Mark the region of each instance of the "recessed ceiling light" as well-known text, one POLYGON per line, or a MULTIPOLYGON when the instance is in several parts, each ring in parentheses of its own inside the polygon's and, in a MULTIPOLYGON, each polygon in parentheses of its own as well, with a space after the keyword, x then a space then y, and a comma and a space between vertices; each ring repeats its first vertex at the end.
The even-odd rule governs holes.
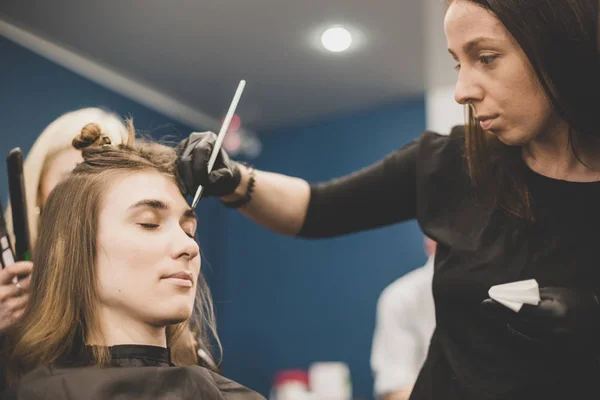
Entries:
POLYGON ((352 37, 349 31, 342 27, 333 27, 328 29, 322 34, 321 39, 322 45, 328 50, 332 52, 342 52, 348 49, 352 43, 352 37))

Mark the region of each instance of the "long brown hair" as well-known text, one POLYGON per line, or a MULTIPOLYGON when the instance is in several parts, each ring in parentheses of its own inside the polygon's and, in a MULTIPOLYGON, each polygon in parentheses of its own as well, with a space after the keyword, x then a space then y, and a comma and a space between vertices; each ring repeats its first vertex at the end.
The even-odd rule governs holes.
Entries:
MULTIPOLYGON (((596 153, 600 139, 600 131, 596 121, 600 103, 600 29, 599 18, 600 8, 598 0, 467 0, 492 12, 512 35, 525 53, 550 103, 556 112, 569 126, 569 144, 578 160, 586 165, 579 157, 586 152, 596 153)), ((472 183, 488 197, 510 213, 532 221, 531 197, 525 181, 521 152, 521 148, 504 145, 495 137, 482 131, 475 119, 471 108, 467 107, 465 143, 467 160, 472 183)), ((456 0, 447 0, 447 6, 456 0)))
MULTIPOLYGON (((136 139, 133 126, 130 121, 128 139, 126 144, 111 145, 108 137, 101 134, 99 126, 92 124, 86 125, 79 136, 73 140, 73 147, 82 150, 84 161, 76 167, 70 176, 53 190, 47 202, 40 224, 40 232, 34 257, 35 267, 32 274, 29 304, 21 321, 16 327, 10 365, 9 379, 13 380, 38 366, 50 364, 82 352, 91 337, 102 337, 96 307, 98 301, 95 264, 97 249, 96 241, 99 211, 107 185, 118 176, 146 170, 156 171, 172 179, 183 192, 183 188, 176 175, 176 153, 172 148, 153 142, 136 139)), ((210 354, 210 338, 218 340, 210 291, 202 275, 200 273, 193 318, 167 327, 167 344, 171 351, 173 364, 182 365, 197 364, 197 349, 210 354)), ((106 347, 94 346, 91 360, 99 366, 108 362, 109 356, 106 347)))

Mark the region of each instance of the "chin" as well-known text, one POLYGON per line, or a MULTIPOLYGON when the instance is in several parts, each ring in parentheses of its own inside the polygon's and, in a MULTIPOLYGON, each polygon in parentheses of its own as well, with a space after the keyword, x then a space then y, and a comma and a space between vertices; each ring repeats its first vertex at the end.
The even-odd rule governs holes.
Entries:
POLYGON ((530 140, 524 135, 520 134, 516 132, 506 131, 487 131, 496 137, 499 141, 508 146, 521 146, 525 144, 530 140))
POLYGON ((157 325, 171 325, 181 323, 186 321, 190 319, 193 310, 191 306, 187 304, 183 305, 170 307, 162 309, 160 314, 156 316, 156 320, 161 322, 157 325))
POLYGON ((185 321, 189 320, 190 316, 191 315, 188 315, 184 317, 183 315, 180 316, 174 315, 166 317, 160 319, 160 323, 158 325, 162 326, 166 326, 173 325, 185 322, 185 321))

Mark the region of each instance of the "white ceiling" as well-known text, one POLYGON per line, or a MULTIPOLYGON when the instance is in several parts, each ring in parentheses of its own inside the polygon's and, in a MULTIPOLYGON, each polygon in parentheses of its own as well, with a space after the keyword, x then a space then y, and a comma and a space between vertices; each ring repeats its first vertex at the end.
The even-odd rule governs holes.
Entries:
POLYGON ((244 78, 248 82, 237 111, 245 126, 257 131, 319 118, 329 114, 368 107, 425 92, 422 0, 36 0, 0 0, 0 18, 103 64, 215 118, 221 118, 227 109, 239 80, 244 78), (348 53, 336 54, 319 50, 319 33, 331 23, 346 25, 359 36, 356 48, 348 53))

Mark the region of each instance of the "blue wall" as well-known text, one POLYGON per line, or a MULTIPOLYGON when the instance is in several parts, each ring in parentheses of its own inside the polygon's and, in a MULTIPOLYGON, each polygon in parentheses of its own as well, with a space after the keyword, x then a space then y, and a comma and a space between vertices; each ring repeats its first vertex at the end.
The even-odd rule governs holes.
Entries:
MULTIPOLYGON (((377 297, 384 287, 398 277, 425 262, 422 237, 416 223, 412 222, 335 239, 309 240, 282 237, 252 223, 234 211, 227 211, 226 236, 228 253, 225 262, 227 272, 225 313, 222 324, 225 349, 224 368, 227 375, 263 393, 268 393, 275 370, 290 368, 306 368, 314 361, 344 361, 350 365, 355 396, 372 399, 372 382, 369 361, 377 297)), ((255 163, 257 168, 302 177, 313 183, 343 175, 372 163, 412 139, 425 128, 424 98, 417 98, 358 113, 341 116, 307 125, 288 128, 262 135, 263 153, 255 163)))
MULTIPOLYGON (((234 211, 223 209, 213 199, 202 200, 198 210, 200 221, 200 242, 206 256, 202 263, 214 294, 220 333, 224 346, 224 369, 227 376, 267 395, 275 370, 294 367, 306 368, 314 361, 342 360, 350 364, 356 397, 372 398, 372 383, 369 360, 377 296, 385 286, 404 273, 424 263, 421 234, 414 222, 336 239, 313 241, 278 236, 252 223, 234 211)), ((346 174, 371 163, 415 137, 425 126, 424 102, 421 97, 374 109, 262 134, 263 153, 255 163, 258 168, 299 176, 314 182, 346 174)), ((26 152, 37 136, 49 122, 64 112, 87 106, 104 106, 122 115, 133 115, 137 128, 151 132, 155 137, 174 133, 187 134, 191 129, 85 79, 0 37, 0 155, 19 145, 26 152)), ((4 162, 0 162, 0 199, 7 199, 6 171, 4 162)))

